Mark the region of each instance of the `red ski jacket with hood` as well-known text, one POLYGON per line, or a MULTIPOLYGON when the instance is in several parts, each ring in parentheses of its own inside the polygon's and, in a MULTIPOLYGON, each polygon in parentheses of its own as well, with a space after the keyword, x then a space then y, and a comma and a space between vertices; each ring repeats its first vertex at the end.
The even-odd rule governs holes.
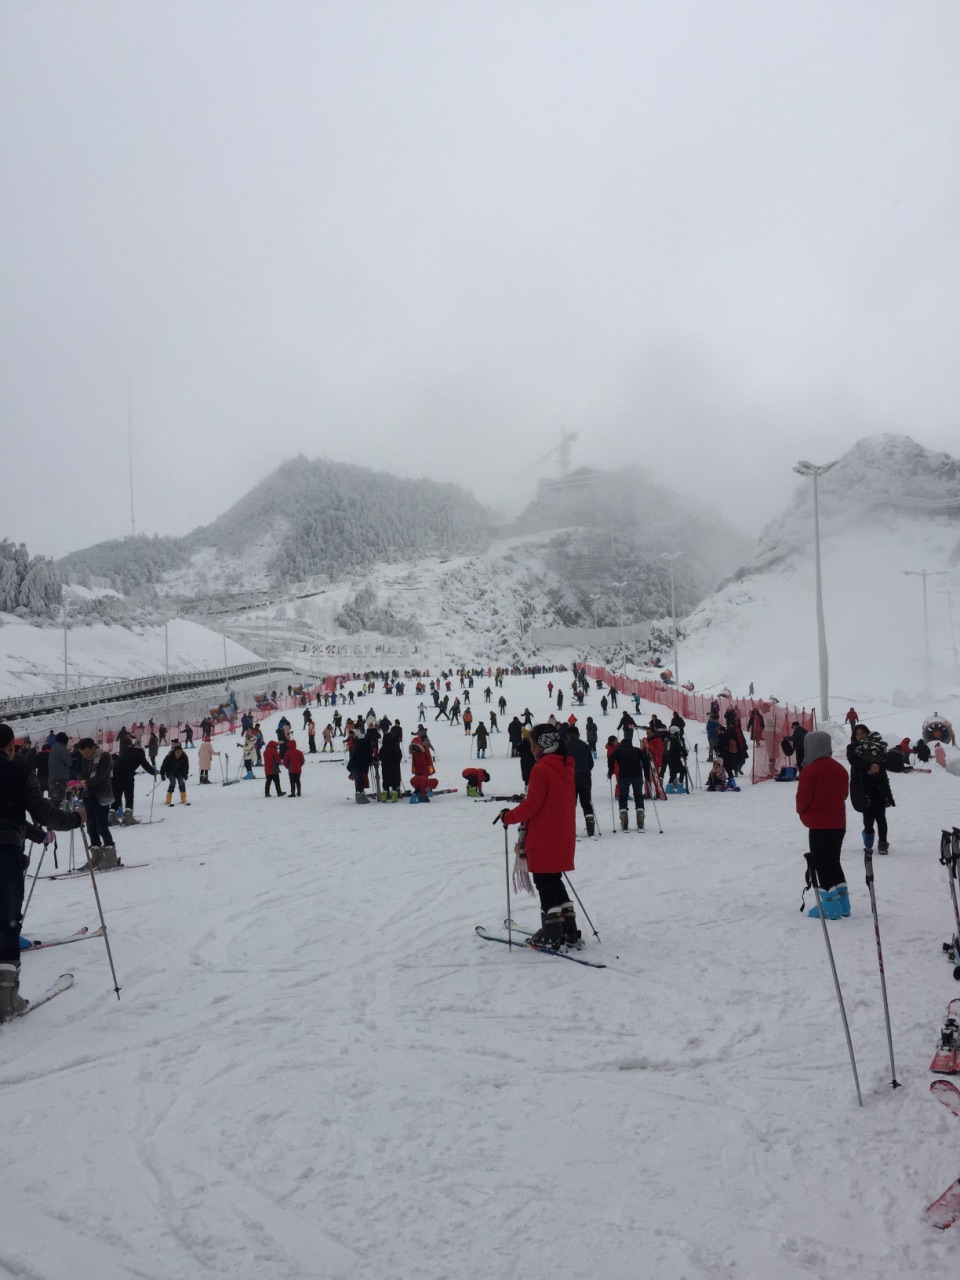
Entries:
POLYGON ((573 871, 576 837, 576 792, 573 760, 557 753, 547 753, 535 764, 531 773, 526 798, 516 807, 504 814, 504 826, 526 822, 525 853, 530 873, 557 873, 573 871))

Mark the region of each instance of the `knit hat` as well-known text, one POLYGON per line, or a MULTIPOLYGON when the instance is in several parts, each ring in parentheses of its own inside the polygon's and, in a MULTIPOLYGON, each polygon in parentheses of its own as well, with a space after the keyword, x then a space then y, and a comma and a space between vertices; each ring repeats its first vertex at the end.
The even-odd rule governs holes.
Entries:
POLYGON ((556 751, 560 744, 560 735, 558 730, 555 726, 547 723, 535 726, 530 734, 544 753, 556 751))
POLYGON ((808 765, 819 759, 832 756, 832 741, 829 733, 825 731, 809 731, 806 736, 804 742, 804 763, 808 765))

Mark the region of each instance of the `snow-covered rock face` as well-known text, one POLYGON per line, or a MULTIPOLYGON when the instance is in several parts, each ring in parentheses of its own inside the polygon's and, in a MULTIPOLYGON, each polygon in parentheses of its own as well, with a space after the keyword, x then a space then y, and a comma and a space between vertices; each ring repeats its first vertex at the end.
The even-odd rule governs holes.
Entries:
MULTIPOLYGON (((872 526, 889 523, 892 518, 922 520, 939 519, 953 534, 948 553, 956 563, 960 543, 960 463, 949 455, 927 450, 908 437, 886 434, 859 440, 818 482, 821 530, 823 534, 866 521, 872 526)), ((769 524, 760 535, 755 563, 763 564, 771 558, 808 548, 813 538, 813 480, 798 478, 793 499, 779 518, 769 524)), ((813 459, 820 466, 831 459, 813 459)))
MULTIPOLYGON (((956 628, 960 627, 960 576, 957 571, 960 530, 960 464, 947 455, 931 453, 904 437, 886 436, 858 442, 819 482, 824 605, 832 712, 842 716, 849 704, 878 699, 892 706, 928 706, 922 580, 915 572, 945 573, 927 580, 930 667, 929 688, 940 699, 960 693, 960 672, 957 667, 956 628)), ((818 657, 815 600, 812 480, 798 478, 796 494, 780 521, 763 532, 757 557, 685 619, 680 670, 700 687, 718 679, 741 691, 753 681, 758 693, 813 706, 818 700, 818 657)))

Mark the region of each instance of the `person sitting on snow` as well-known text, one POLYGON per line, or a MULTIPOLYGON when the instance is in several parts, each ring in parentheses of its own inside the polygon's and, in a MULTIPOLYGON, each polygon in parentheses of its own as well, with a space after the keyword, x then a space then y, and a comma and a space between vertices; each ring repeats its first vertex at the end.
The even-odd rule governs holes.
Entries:
POLYGON ((713 762, 712 767, 707 776, 705 786, 708 791, 714 792, 727 790, 728 776, 721 759, 718 756, 713 762))

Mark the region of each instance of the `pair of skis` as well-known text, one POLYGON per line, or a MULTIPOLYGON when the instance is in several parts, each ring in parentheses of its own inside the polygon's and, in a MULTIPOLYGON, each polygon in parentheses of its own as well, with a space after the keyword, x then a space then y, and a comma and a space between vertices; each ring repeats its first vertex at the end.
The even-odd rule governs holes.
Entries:
POLYGON ((960 998, 955 998, 949 1002, 945 1021, 940 1033, 937 1048, 930 1069, 933 1073, 952 1074, 960 1073, 960 998))
MULTIPOLYGON (((924 1218, 931 1225, 941 1230, 946 1230, 960 1219, 960 1178, 958 1178, 935 1200, 924 1209, 924 1218)), ((954 1084, 945 1080, 937 1080, 931 1083, 930 1091, 955 1117, 960 1118, 960 1092, 954 1084)))
POLYGON ((31 999, 24 1010, 5 1022, 11 1022, 28 1015, 68 989, 74 984, 74 975, 70 973, 63 973, 55 981, 41 996, 31 999))
POLYGON ((92 931, 88 927, 84 927, 72 934, 60 937, 55 937, 45 940, 21 938, 21 953, 25 951, 31 951, 69 944, 89 939, 102 937, 104 932, 102 927, 92 931))
MULTIPOLYGON (((509 932, 512 936, 488 932, 483 925, 474 926, 477 936, 484 940, 515 946, 519 949, 536 951, 572 961, 588 967, 605 968, 605 963, 582 956, 566 946, 556 949, 548 945, 537 944, 532 941, 533 934, 529 931, 521 929, 511 922, 509 932)), ((504 921, 505 929, 508 922, 504 921)))
MULTIPOLYGON (((88 866, 82 866, 70 871, 58 872, 41 876, 39 878, 53 881, 74 879, 89 874, 88 866)), ((95 867, 94 872, 98 876, 116 871, 146 867, 149 863, 136 864, 123 862, 114 867, 99 869, 95 867)))

